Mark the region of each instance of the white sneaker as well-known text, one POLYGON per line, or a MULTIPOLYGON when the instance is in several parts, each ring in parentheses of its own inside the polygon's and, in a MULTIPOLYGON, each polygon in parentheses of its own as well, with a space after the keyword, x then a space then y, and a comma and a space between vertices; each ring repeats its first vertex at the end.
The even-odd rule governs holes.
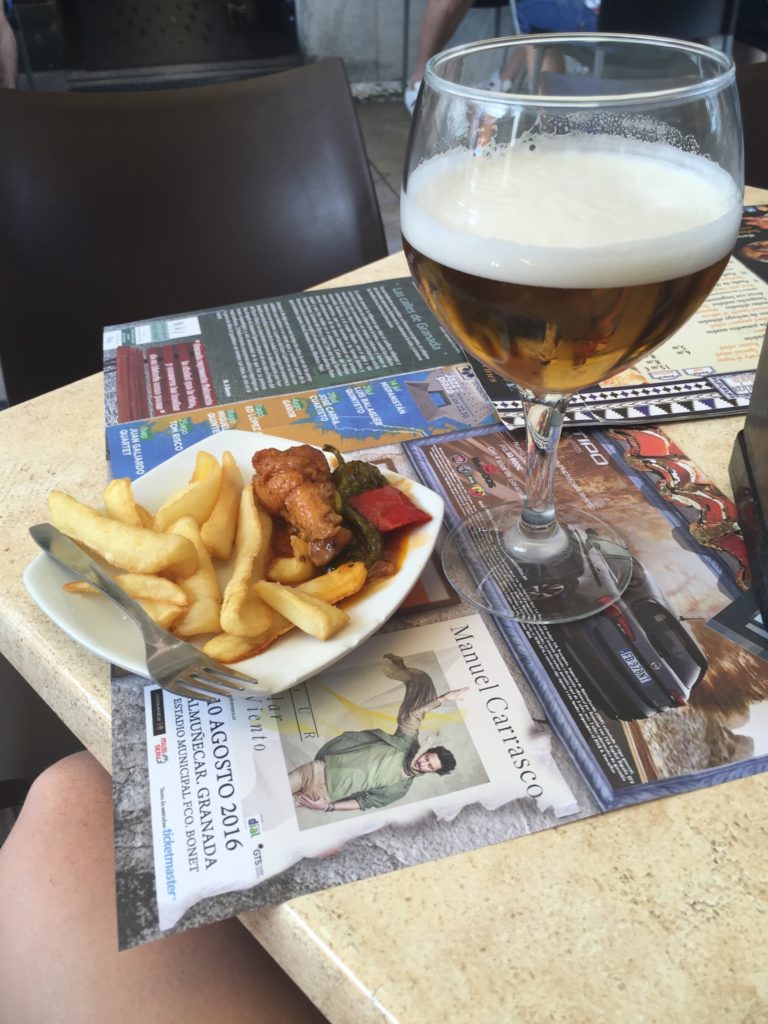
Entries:
POLYGON ((493 72, 484 87, 485 88, 491 91, 500 92, 507 92, 511 91, 512 83, 511 79, 502 79, 499 70, 493 72))
POLYGON ((404 92, 404 104, 409 113, 412 114, 418 95, 421 84, 421 80, 409 83, 404 92))

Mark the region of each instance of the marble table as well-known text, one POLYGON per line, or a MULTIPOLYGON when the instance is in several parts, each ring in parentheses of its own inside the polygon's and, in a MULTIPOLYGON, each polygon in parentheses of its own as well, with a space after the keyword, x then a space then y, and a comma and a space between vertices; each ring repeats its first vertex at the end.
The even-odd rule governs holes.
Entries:
MULTIPOLYGON (((422 1024, 427 1021, 474 1022, 500 1021, 506 1024, 623 1024, 684 1021, 754 1024, 768 1020, 768 970, 763 942, 768 926, 768 776, 762 775, 600 816, 484 849, 329 890, 243 916, 242 921, 334 1024, 422 1024)), ((97 503, 105 482, 101 376, 97 375, 0 413, 0 479, 3 556, 0 572, 0 650, 101 763, 110 768, 110 696, 108 667, 62 634, 29 599, 20 577, 36 551, 26 527, 46 517, 46 494, 53 485, 97 503)), ((735 417, 673 425, 669 433, 723 490, 729 491, 727 466, 740 418, 735 417)), ((353 283, 405 275, 404 259, 397 254, 331 283, 353 283)), ((768 202, 768 193, 748 189, 747 200, 768 202)))

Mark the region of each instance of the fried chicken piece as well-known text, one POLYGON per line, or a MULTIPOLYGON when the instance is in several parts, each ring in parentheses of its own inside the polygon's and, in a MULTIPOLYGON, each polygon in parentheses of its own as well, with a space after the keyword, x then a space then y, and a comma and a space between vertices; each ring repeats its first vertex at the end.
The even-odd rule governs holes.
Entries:
POLYGON ((330 478, 330 468, 322 453, 308 445, 301 445, 284 451, 271 448, 257 451, 251 460, 254 470, 253 486, 256 498, 271 515, 281 517, 291 525, 297 534, 309 544, 309 556, 314 565, 323 566, 333 559, 346 545, 351 537, 350 531, 342 525, 342 518, 334 509, 334 488, 330 478))

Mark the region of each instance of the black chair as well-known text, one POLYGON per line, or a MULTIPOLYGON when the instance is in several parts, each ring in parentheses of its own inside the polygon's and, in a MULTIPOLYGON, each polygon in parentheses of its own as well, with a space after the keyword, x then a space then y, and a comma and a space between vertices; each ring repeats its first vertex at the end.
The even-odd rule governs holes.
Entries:
POLYGON ((747 184, 768 189, 768 118, 766 114, 768 110, 768 62, 762 62, 737 67, 736 76, 744 129, 745 161, 745 180, 747 184))
POLYGON ((224 85, 153 92, 65 94, 0 90, 0 320, 0 354, 9 400, 14 404, 100 370, 103 326, 297 291, 387 255, 379 209, 343 63, 336 58, 279 74, 224 85))
POLYGON ((740 0, 602 0, 598 20, 598 30, 606 32, 626 32, 692 40, 705 40, 721 36, 727 40, 733 38, 740 0))

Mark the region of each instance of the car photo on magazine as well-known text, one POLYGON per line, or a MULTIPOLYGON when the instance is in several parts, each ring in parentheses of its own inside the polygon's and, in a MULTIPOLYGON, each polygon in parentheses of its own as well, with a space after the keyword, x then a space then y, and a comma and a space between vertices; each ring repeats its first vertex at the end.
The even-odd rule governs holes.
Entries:
POLYGON ((633 558, 632 573, 628 587, 620 599, 601 615, 554 627, 563 650, 577 668, 596 705, 608 716, 621 720, 632 720, 646 718, 670 708, 686 706, 693 687, 703 678, 708 666, 707 659, 680 617, 670 608, 655 580, 637 559, 633 558))

